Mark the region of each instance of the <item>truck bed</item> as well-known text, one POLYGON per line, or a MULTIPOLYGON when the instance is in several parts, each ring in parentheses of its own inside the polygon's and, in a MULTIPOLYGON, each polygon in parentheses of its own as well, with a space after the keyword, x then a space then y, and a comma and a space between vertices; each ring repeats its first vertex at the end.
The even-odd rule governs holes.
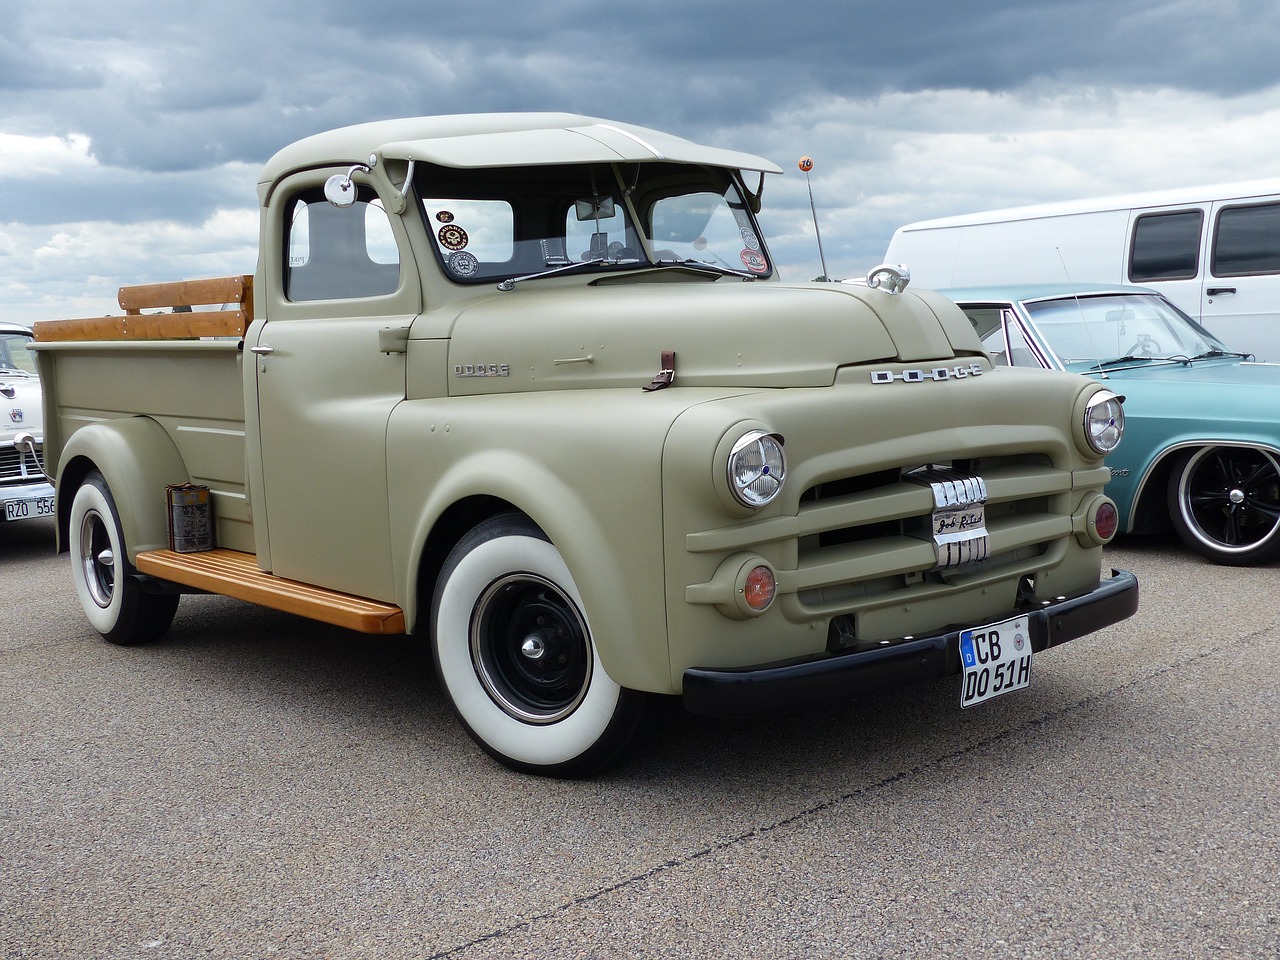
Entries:
POLYGON ((46 467, 55 474, 64 447, 75 431, 95 422, 122 417, 149 417, 161 425, 177 447, 190 471, 190 482, 210 487, 218 546, 252 553, 255 548, 246 491, 245 414, 242 372, 243 334, 252 318, 252 277, 227 278, 120 288, 119 301, 126 313, 122 316, 38 322, 34 328, 46 399, 46 467), (182 309, 212 303, 232 305, 232 309, 192 312, 182 309), (142 308, 179 308, 179 312, 141 314, 142 308))

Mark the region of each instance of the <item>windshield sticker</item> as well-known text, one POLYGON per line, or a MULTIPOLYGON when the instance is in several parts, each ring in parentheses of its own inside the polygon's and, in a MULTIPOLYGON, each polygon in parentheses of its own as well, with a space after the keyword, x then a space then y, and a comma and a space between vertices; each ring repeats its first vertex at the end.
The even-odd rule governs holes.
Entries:
POLYGON ((450 211, 442 210, 435 215, 436 220, 440 223, 445 224, 452 223, 454 220, 454 216, 450 211))
POLYGON ((741 237, 744 244, 748 249, 755 251, 759 251, 760 247, 759 241, 754 232, 747 226, 741 226, 740 231, 741 237))
POLYGON ((458 251, 449 255, 447 262, 448 269, 457 277, 469 278, 476 275, 479 267, 479 260, 472 254, 465 251, 458 251))
POLYGON ((439 242, 447 249, 456 251, 465 248, 469 241, 468 233, 461 227, 455 224, 449 224, 441 227, 438 233, 439 242))
POLYGON ((768 271, 768 264, 765 258, 759 251, 750 249, 743 249, 740 255, 742 261, 748 270, 754 273, 764 273, 768 271))

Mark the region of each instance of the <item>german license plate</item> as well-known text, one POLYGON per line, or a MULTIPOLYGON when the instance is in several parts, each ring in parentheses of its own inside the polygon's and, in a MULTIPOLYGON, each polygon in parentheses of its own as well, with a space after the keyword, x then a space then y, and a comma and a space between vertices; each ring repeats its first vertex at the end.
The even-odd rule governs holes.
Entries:
POLYGON ((19 499, 4 501, 5 521, 13 521, 52 516, 54 512, 54 497, 38 497, 37 498, 19 499))
POLYGON ((970 707, 1004 694, 1030 686, 1032 651, 1028 617, 1024 615, 995 624, 963 631, 960 635, 960 651, 964 673, 961 703, 962 708, 970 707))

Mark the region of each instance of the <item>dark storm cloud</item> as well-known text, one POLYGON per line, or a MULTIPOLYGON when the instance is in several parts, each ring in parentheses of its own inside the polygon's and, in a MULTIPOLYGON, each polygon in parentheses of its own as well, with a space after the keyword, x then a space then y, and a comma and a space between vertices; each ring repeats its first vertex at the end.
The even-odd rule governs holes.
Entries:
POLYGON ((529 3, 520 0, 464 5, 402 0, 357 4, 327 0, 172 5, 144 0, 74 0, 54 5, 20 1, 0 44, 0 83, 10 94, 0 106, 0 124, 28 130, 35 116, 55 117, 55 134, 88 133, 103 163, 153 170, 193 169, 232 160, 260 162, 283 143, 325 127, 395 115, 503 110, 560 109, 630 120, 696 136, 705 128, 759 122, 794 99, 953 87, 998 91, 1033 82, 1167 86, 1241 93, 1276 82, 1277 12, 1267 3, 971 2, 940 4, 930 0, 823 0, 802 4, 529 3))
POLYGON ((774 257, 789 280, 820 272, 807 186, 794 166, 802 152, 818 160, 812 184, 832 275, 851 276, 878 262, 893 228, 910 220, 1009 205, 1271 173, 1280 123, 1279 10, 1256 0, 981 0, 815 0, 802 4, 743 0, 715 3, 483 0, 466 4, 408 0, 226 0, 178 4, 168 0, 0 0, 0 313, 26 319, 114 310, 118 284, 251 271, 256 257, 255 172, 273 152, 299 137, 345 124, 396 116, 514 110, 567 111, 645 124, 698 140, 761 154, 781 164, 787 175, 770 179, 764 215, 774 257))

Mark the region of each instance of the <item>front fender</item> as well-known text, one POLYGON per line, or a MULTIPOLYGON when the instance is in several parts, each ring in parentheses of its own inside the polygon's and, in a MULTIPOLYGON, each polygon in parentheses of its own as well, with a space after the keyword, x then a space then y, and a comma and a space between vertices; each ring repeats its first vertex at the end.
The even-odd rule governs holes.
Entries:
POLYGON ((161 425, 149 417, 127 417, 95 422, 79 429, 67 440, 60 458, 56 486, 57 548, 60 553, 66 550, 70 508, 76 490, 90 471, 96 468, 104 476, 118 508, 129 560, 133 561, 139 552, 168 547, 165 486, 190 482, 189 474, 177 447, 161 425))
POLYGON ((491 512, 505 503, 529 516, 560 551, 582 596, 604 667, 617 682, 630 688, 671 693, 663 570, 661 449, 673 413, 681 404, 659 396, 646 403, 618 391, 566 397, 548 393, 519 398, 476 398, 451 404, 446 429, 439 405, 403 403, 392 417, 388 447, 393 561, 398 601, 409 623, 423 620, 431 601, 430 583, 419 586, 418 575, 466 532, 452 525, 460 504, 484 503, 491 512), (572 431, 554 426, 572 422, 572 431))
MULTIPOLYGON (((558 549, 572 573, 584 602, 603 665, 610 676, 625 687, 668 692, 670 674, 665 629, 665 604, 660 573, 662 566, 660 525, 650 520, 630 523, 610 514, 539 462, 512 450, 473 456, 453 465, 418 509, 412 536, 402 546, 409 552, 402 569, 418 570, 424 549, 444 512, 465 498, 481 496, 508 503, 528 516, 558 549), (637 573, 647 568, 647 577, 637 573)), ((431 600, 408 589, 401 604, 410 623, 431 600)), ((651 492, 631 491, 637 499, 659 498, 656 482, 651 492)), ((658 516, 656 507, 640 512, 658 516)))

